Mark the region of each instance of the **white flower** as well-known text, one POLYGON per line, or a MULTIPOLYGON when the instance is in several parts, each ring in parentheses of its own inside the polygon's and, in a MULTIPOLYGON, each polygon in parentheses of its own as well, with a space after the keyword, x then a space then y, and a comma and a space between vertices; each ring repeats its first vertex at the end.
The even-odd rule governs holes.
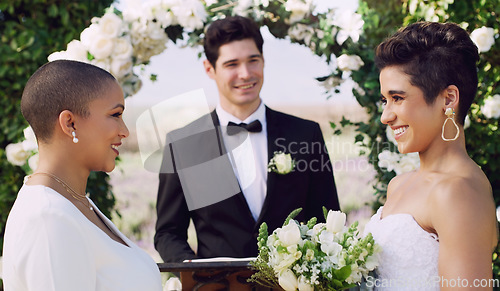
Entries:
POLYGON ((298 290, 301 291, 314 291, 314 287, 311 284, 307 283, 306 278, 304 276, 300 276, 299 280, 298 281, 298 290))
POLYGON ((110 65, 110 73, 112 73, 117 79, 121 79, 127 75, 127 74, 132 73, 132 67, 133 67, 131 59, 113 59, 110 65))
POLYGON ((99 24, 100 32, 103 37, 110 38, 118 37, 122 32, 122 24, 123 22, 121 18, 117 15, 111 12, 108 12, 101 17, 98 22, 99 24))
POLYGON ((24 135, 25 139, 22 143, 24 151, 33 151, 38 149, 38 146, 35 134, 31 126, 29 126, 23 130, 24 135))
POLYGON ((466 117, 464 121, 464 129, 465 129, 469 128, 471 124, 471 120, 469 116, 470 115, 466 115, 466 117))
POLYGON ((497 219, 500 223, 500 206, 498 206, 496 210, 496 213, 497 219))
POLYGON ((396 142, 394 131, 390 126, 386 126, 386 136, 389 141, 396 145, 397 145, 397 140, 396 142))
POLYGON ((326 226, 327 230, 333 233, 336 233, 342 231, 345 225, 346 219, 346 214, 340 211, 337 211, 329 210, 326 221, 326 226))
POLYGON ((375 255, 368 256, 366 259, 365 263, 365 267, 368 271, 372 271, 373 270, 379 265, 378 256, 379 255, 373 254, 375 255))
POLYGON ((364 64, 364 63, 360 57, 356 55, 349 55, 343 54, 337 58, 337 65, 340 70, 345 71, 356 71, 360 69, 364 64))
POLYGON ((218 3, 218 0, 205 0, 205 3, 207 7, 208 7, 214 4, 218 3))
POLYGON ((202 2, 198 0, 186 0, 171 8, 178 21, 181 26, 190 30, 199 29, 203 28, 204 24, 208 15, 202 2))
POLYGON ((131 44, 129 39, 125 38, 117 38, 114 40, 114 44, 113 55, 112 54, 113 59, 128 59, 132 57, 133 52, 133 48, 131 44))
POLYGON ((288 269, 285 270, 279 274, 278 279, 279 285, 286 291, 295 291, 298 287, 298 281, 293 271, 292 271, 288 269))
POLYGON ((286 154, 282 152, 275 152, 274 156, 273 157, 270 161, 268 165, 268 171, 270 172, 272 171, 282 175, 290 173, 294 168, 295 166, 295 162, 292 158, 290 154, 286 154))
POLYGON ((250 11, 251 6, 253 5, 253 0, 240 0, 236 3, 238 4, 233 8, 233 13, 236 15, 247 17, 250 11))
POLYGON ((90 63, 103 69, 109 72, 110 70, 110 59, 106 58, 102 59, 95 59, 90 62, 90 63))
POLYGON ((500 118, 500 95, 496 93, 496 95, 485 98, 483 107, 482 105, 481 108, 481 112, 488 118, 496 118, 496 119, 500 118))
POLYGON ((21 166, 25 164, 29 156, 29 152, 25 151, 23 147, 22 143, 16 143, 14 144, 10 144, 6 146, 5 150, 7 158, 8 161, 12 164, 17 166, 21 166))
POLYGON ((337 34, 336 39, 339 45, 341 45, 350 37, 355 44, 358 41, 363 28, 364 22, 362 19, 361 15, 349 10, 340 9, 336 11, 334 19, 332 22, 332 24, 339 27, 340 29, 337 34))
POLYGON ((290 12, 291 12, 291 17, 290 15, 289 23, 292 24, 298 22, 302 20, 308 15, 310 14, 313 9, 312 1, 310 0, 288 0, 285 4, 285 9, 290 12))
POLYGON ((277 233, 279 240, 284 247, 295 245, 299 243, 301 239, 300 231, 298 226, 292 219, 287 225, 280 229, 279 228, 277 233))
POLYGON ((91 25, 83 30, 80 35, 80 40, 83 45, 88 49, 94 41, 97 38, 101 36, 99 25, 95 23, 92 23, 91 25))
POLYGON ((483 27, 476 29, 472 32, 470 36, 471 38, 478 48, 479 52, 488 52, 495 42, 494 35, 494 29, 489 27, 484 27, 483 25, 483 27))
POLYGON ((385 150, 380 153, 379 153, 378 157, 379 161, 378 162, 378 166, 381 168, 386 168, 388 172, 390 172, 394 170, 396 164, 399 160, 399 157, 397 153, 387 150, 385 150))
POLYGON ((165 284, 163 291, 178 291, 182 290, 182 285, 180 280, 176 277, 170 277, 165 284))
POLYGON ((68 55, 66 51, 58 51, 50 54, 47 58, 48 61, 51 62, 57 60, 66 60, 71 59, 68 55))
POLYGON ((99 36, 91 42, 89 48, 89 52, 97 59, 104 59, 108 57, 112 54, 114 46, 114 42, 113 39, 101 36, 99 36))
POLYGON ((394 169, 397 175, 404 173, 413 171, 419 168, 420 164, 419 154, 415 152, 413 153, 403 154, 398 164, 394 169))
POLYGON ((35 155, 31 156, 28 160, 28 164, 30 168, 33 172, 38 168, 39 162, 39 155, 37 152, 35 155))
POLYGON ((288 31, 288 35, 291 37, 289 38, 300 41, 303 40, 305 44, 309 46, 313 35, 314 35, 314 29, 311 27, 307 25, 298 23, 290 27, 288 31))

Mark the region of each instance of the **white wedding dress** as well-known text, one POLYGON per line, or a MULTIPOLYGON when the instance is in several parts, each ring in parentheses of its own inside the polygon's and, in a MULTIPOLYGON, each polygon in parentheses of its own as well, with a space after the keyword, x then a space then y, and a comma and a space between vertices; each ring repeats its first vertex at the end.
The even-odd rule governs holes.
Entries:
POLYGON ((379 266, 376 270, 377 278, 367 278, 367 286, 373 287, 377 290, 439 290, 438 260, 439 248, 439 240, 437 235, 428 232, 421 228, 421 227, 410 214, 394 214, 381 218, 383 207, 380 207, 375 215, 373 215, 365 227, 364 231, 365 235, 371 232, 376 242, 382 249, 380 255, 379 266))

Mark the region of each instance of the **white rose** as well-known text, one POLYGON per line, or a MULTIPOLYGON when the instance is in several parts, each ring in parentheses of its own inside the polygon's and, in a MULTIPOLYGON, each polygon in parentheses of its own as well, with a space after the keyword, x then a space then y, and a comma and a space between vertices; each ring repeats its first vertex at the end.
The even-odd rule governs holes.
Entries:
POLYGON ((292 271, 288 269, 285 270, 279 274, 278 278, 278 282, 281 287, 286 291, 295 291, 298 287, 298 281, 293 271, 292 271))
POLYGON ((8 161, 12 164, 17 166, 21 166, 25 164, 29 156, 29 152, 25 151, 23 147, 22 143, 16 143, 14 144, 10 144, 6 146, 5 150, 7 158, 8 161))
POLYGON ((298 22, 304 19, 313 9, 312 1, 310 0, 288 0, 285 4, 285 9, 291 13, 289 21, 290 25, 291 24, 298 22))
POLYGON ((496 118, 496 119, 500 118, 500 94, 495 94, 497 95, 487 97, 484 101, 484 104, 485 105, 481 106, 481 112, 488 118, 496 118))
POLYGON ((132 57, 133 52, 133 48, 131 44, 129 39, 125 38, 117 38, 114 41, 113 59, 127 59, 132 57))
POLYGON ((113 38, 118 37, 122 32, 122 26, 123 22, 121 18, 117 15, 111 12, 108 12, 101 17, 99 21, 98 21, 101 33, 104 37, 113 38))
POLYGON ((92 64, 101 68, 109 72, 110 70, 110 60, 108 59, 95 59, 91 61, 91 65, 92 64))
POLYGON ((22 143, 25 151, 30 151, 37 150, 38 148, 38 146, 35 134, 31 126, 29 126, 23 130, 24 135, 25 139, 22 143))
POLYGON ((483 25, 483 27, 476 29, 472 32, 470 36, 471 38, 478 48, 479 52, 485 52, 489 51, 492 46, 493 46, 495 42, 494 35, 494 29, 489 27, 484 27, 483 25))
POLYGON ((100 29, 98 25, 99 24, 93 23, 91 25, 83 30, 80 35, 80 40, 83 45, 88 49, 90 48, 95 39, 101 36, 101 34, 100 29))
POLYGON ((76 40, 73 40, 69 43, 68 43, 66 52, 70 59, 73 60, 84 62, 88 62, 88 52, 86 48, 80 41, 76 40))
POLYGON ((326 221, 326 226, 327 230, 333 233, 341 232, 345 225, 346 221, 346 214, 340 211, 337 211, 329 210, 326 221))
POLYGON ((47 58, 48 61, 51 62, 57 60, 66 60, 71 59, 68 55, 66 51, 58 51, 50 54, 47 58))
POLYGON ((332 24, 339 27, 340 29, 337 34, 336 39, 338 44, 341 45, 350 37, 355 44, 358 41, 363 28, 364 22, 360 14, 354 13, 353 11, 342 9, 336 11, 332 24))
POLYGON ((190 30, 199 29, 203 28, 204 24, 208 15, 202 2, 198 0, 186 0, 180 3, 175 6, 171 8, 178 21, 181 26, 190 30))
POLYGON ((306 278, 304 276, 300 276, 299 280, 298 281, 298 290, 301 291, 314 291, 314 287, 310 284, 306 282, 306 278))
POLYGON ((182 285, 180 280, 176 277, 170 277, 165 284, 163 291, 178 291, 182 290, 182 285))
POLYGON ((275 163, 278 173, 285 174, 291 172, 293 168, 293 162, 290 154, 280 153, 279 153, 274 156, 274 159, 275 163))
POLYGON ((89 48, 89 52, 97 59, 104 59, 108 57, 112 54, 114 47, 114 40, 106 37, 100 36, 98 36, 92 43, 91 41, 89 48))
POLYGON ((32 156, 28 159, 28 164, 30 168, 33 172, 38 168, 39 162, 39 155, 38 153, 32 156))
POLYGON ((337 58, 337 65, 340 70, 345 71, 356 71, 360 69, 364 64, 364 63, 359 56, 355 55, 350 55, 342 54, 341 56, 337 58))
POLYGON ((127 75, 127 74, 132 73, 132 60, 130 59, 113 59, 110 65, 110 73, 114 75, 116 79, 121 79, 127 75))
POLYGON ((396 167, 394 169, 397 175, 399 175, 403 173, 414 171, 420 167, 420 163, 419 154, 415 152, 414 153, 410 153, 402 155, 400 160, 396 167))
POLYGON ((301 239, 301 236, 299 228, 297 224, 292 220, 287 224, 287 225, 280 229, 277 235, 283 246, 287 247, 293 245, 295 245, 299 243, 301 239))

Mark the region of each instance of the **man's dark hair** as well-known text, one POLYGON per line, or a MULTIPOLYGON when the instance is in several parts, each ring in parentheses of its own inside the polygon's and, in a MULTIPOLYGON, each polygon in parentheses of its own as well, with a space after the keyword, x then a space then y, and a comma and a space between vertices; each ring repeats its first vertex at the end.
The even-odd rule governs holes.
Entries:
POLYGON ((223 45, 235 41, 246 39, 253 39, 260 53, 262 54, 263 40, 260 30, 256 23, 251 19, 239 16, 234 16, 217 20, 209 25, 204 38, 204 50, 207 59, 214 68, 219 55, 219 48, 223 45))

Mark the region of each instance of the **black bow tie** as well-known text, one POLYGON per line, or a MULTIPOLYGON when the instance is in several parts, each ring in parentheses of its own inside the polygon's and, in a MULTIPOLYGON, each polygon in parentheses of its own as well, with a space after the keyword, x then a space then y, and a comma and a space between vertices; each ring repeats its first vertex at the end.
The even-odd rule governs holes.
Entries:
POLYGON ((237 124, 233 122, 229 122, 227 128, 227 134, 231 136, 236 134, 240 132, 244 129, 249 132, 261 132, 262 130, 262 125, 260 121, 259 120, 255 120, 248 124, 244 123, 237 124))

